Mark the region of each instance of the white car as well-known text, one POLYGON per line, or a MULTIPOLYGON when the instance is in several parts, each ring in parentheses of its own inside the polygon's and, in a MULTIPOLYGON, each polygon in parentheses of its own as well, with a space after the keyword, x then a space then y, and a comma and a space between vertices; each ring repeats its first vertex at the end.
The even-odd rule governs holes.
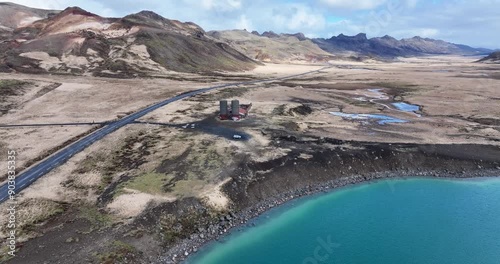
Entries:
POLYGON ((233 139, 242 139, 242 136, 240 135, 235 134, 234 136, 233 134, 233 139))

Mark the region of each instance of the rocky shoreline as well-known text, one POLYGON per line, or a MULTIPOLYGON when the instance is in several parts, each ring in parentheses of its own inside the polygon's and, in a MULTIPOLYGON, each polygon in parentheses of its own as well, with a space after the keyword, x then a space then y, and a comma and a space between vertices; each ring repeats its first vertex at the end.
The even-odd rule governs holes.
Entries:
POLYGON ((362 142, 348 141, 331 138, 318 138, 310 137, 306 140, 283 131, 271 134, 273 147, 291 149, 286 156, 262 162, 243 160, 231 174, 232 179, 222 187, 223 192, 227 195, 231 202, 230 210, 205 225, 200 225, 194 232, 187 234, 186 239, 180 240, 169 246, 161 256, 157 258, 156 263, 180 263, 211 241, 218 240, 232 230, 246 226, 254 219, 269 210, 295 199, 352 185, 383 179, 421 177, 450 178, 461 179, 483 177, 500 177, 500 147, 493 145, 461 144, 430 144, 362 142))
POLYGON ((209 243, 220 239, 232 231, 240 228, 249 227, 253 219, 274 208, 296 199, 321 193, 326 193, 341 188, 357 184, 368 183, 379 180, 389 179, 434 178, 469 179, 488 177, 500 177, 500 167, 493 169, 481 169, 457 172, 451 172, 447 170, 426 172, 414 171, 375 173, 364 175, 349 176, 323 183, 314 185, 310 185, 272 197, 247 208, 236 213, 230 212, 225 216, 221 217, 219 223, 213 224, 203 229, 198 229, 199 232, 191 235, 190 239, 185 239, 177 243, 166 252, 163 256, 159 257, 157 263, 179 263, 185 260, 191 255, 198 252, 198 250, 209 243))

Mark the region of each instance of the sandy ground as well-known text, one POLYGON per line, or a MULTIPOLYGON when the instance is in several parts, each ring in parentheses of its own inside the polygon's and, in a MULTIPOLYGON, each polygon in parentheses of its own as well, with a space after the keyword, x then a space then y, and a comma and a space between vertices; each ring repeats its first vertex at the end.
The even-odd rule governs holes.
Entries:
POLYGON ((201 197, 207 200, 208 204, 218 209, 223 209, 221 210, 228 208, 229 203, 229 199, 226 196, 221 190, 221 187, 228 182, 229 182, 230 179, 228 178, 218 184, 217 185, 210 188, 204 193, 201 194, 201 197))
POLYGON ((132 79, 128 80, 87 77, 42 76, 15 74, 0 74, 0 79, 14 79, 61 83, 62 85, 45 95, 28 102, 20 109, 13 110, 12 113, 0 117, 0 123, 37 123, 82 122, 100 122, 112 120, 119 115, 140 109, 146 106, 159 101, 164 98, 168 98, 178 93, 201 87, 207 87, 206 83, 183 81, 176 81, 165 79, 132 79))
POLYGON ((250 71, 244 72, 254 75, 260 76, 279 77, 287 76, 297 74, 299 74, 310 71, 318 70, 326 66, 310 65, 299 65, 281 64, 267 63, 262 66, 258 66, 254 69, 250 71))
POLYGON ((129 190, 127 189, 125 194, 119 196, 112 202, 106 207, 110 210, 110 212, 121 217, 132 218, 137 216, 142 213, 149 203, 154 202, 158 203, 174 201, 176 197, 168 198, 170 197, 157 196, 145 193, 140 192, 135 190, 129 190))
MULTIPOLYGON (((0 128, 1 147, 2 153, 7 153, 8 150, 13 150, 17 152, 16 161, 16 165, 19 168, 23 168, 30 161, 42 155, 47 154, 48 151, 58 146, 71 139, 87 132, 93 126, 69 127, 52 126, 43 128, 35 127, 11 128, 0 128)), ((6 174, 7 168, 3 167, 0 170, 0 175, 6 174)), ((2 154, 1 162, 6 162, 6 157, 2 154)))

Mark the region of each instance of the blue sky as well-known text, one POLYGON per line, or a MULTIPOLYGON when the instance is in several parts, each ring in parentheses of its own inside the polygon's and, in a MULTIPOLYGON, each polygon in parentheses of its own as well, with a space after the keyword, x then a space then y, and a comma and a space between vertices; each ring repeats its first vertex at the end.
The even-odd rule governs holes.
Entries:
POLYGON ((290 33, 303 32, 306 36, 327 38, 341 33, 352 35, 362 32, 371 37, 390 35, 399 39, 417 36, 435 38, 478 47, 500 48, 500 0, 477 0, 473 1, 459 0, 314 0, 143 0, 139 1, 131 0, 10 0, 13 2, 39 8, 62 9, 68 6, 78 6, 91 12, 104 16, 118 17, 144 10, 151 10, 167 18, 195 22, 207 30, 242 29, 262 31, 272 30, 278 33, 290 33))

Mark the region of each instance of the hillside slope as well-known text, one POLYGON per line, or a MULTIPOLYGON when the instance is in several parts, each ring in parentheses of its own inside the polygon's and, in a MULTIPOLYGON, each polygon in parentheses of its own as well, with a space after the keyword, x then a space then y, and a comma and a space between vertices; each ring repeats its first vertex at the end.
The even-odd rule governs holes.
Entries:
POLYGON ((0 41, 6 40, 12 37, 14 30, 19 27, 26 26, 38 20, 43 19, 56 14, 61 11, 51 10, 46 10, 31 8, 16 4, 12 3, 0 3, 0 41))
POLYGON ((19 27, 28 25, 35 21, 43 19, 61 12, 56 10, 47 10, 32 8, 12 3, 5 2, 0 4, 0 29, 7 30, 11 31, 19 27))
POLYGON ((326 61, 332 58, 332 54, 326 52, 321 49, 309 39, 305 38, 303 34, 299 33, 295 34, 277 34, 273 32, 265 32, 261 35, 255 31, 251 33, 245 30, 229 30, 225 31, 215 31, 207 32, 210 36, 219 41, 223 41, 249 57, 262 62, 287 63, 308 62, 321 62, 326 61))
POLYGON ((36 73, 51 72, 57 73, 88 74, 101 76, 122 77, 144 76, 162 74, 169 71, 192 72, 235 71, 252 69, 257 63, 226 44, 216 42, 205 35, 205 30, 193 23, 185 23, 164 18, 150 11, 144 11, 121 18, 104 18, 76 7, 71 7, 57 14, 13 30, 11 38, 0 43, 1 62, 0 70, 36 73))
POLYGON ((500 63, 500 51, 496 51, 498 52, 494 52, 482 59, 477 62, 490 63, 500 63))

